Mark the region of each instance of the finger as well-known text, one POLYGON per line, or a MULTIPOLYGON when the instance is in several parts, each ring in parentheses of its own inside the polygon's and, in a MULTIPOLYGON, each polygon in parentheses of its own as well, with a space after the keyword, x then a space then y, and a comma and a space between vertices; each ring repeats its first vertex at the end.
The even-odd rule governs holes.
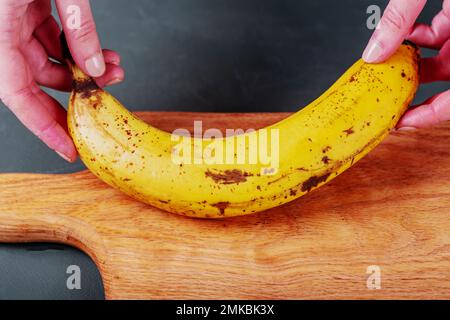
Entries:
MULTIPOLYGON (((59 61, 63 60, 61 47, 59 38, 61 33, 61 29, 53 16, 51 16, 46 20, 35 30, 34 34, 35 38, 39 41, 44 48, 47 53, 50 57, 59 61)), ((102 52, 106 63, 112 63, 110 64, 120 65, 121 59, 120 54, 112 50, 107 49, 103 49, 102 52)))
MULTIPOLYGON (((49 60, 44 49, 36 39, 29 40, 29 44, 21 50, 29 64, 31 70, 36 81, 41 85, 54 89, 67 92, 72 90, 72 77, 69 71, 64 65, 53 62, 49 60)), ((124 71, 122 67, 120 67, 120 56, 116 52, 107 49, 103 50, 107 64, 106 65, 106 71, 103 76, 95 79, 98 85, 101 87, 109 86, 123 81, 124 77, 124 71)))
POLYGON ((39 41, 46 51, 48 56, 59 61, 63 60, 61 48, 59 38, 61 30, 58 24, 53 16, 49 16, 42 24, 35 29, 34 33, 34 37, 39 41))
POLYGON ((12 7, 13 10, 14 8, 27 5, 36 0, 2 0, 0 3, 0 7, 12 7))
POLYGON ((96 82, 98 86, 102 88, 107 86, 111 86, 115 84, 117 84, 123 81, 124 79, 124 71, 122 67, 114 64, 107 64, 106 67, 106 71, 104 75, 100 77, 95 79, 96 82))
POLYGON ((73 143, 67 132, 53 116, 60 111, 55 110, 55 104, 42 103, 43 94, 40 89, 34 82, 28 86, 22 89, 4 97, 4 102, 24 125, 52 149, 59 153, 62 157, 68 161, 76 161, 77 153, 73 143))
POLYGON ((415 21, 426 4, 426 0, 391 0, 388 5, 385 11, 377 29, 372 36, 363 54, 363 59, 369 63, 377 63, 382 62, 389 58, 399 47, 409 33, 415 21))
POLYGON ((440 11, 433 20, 431 26, 424 24, 417 24, 411 33, 407 38, 415 43, 420 46, 429 48, 436 49, 440 48, 450 37, 450 18, 442 11, 440 11))
MULTIPOLYGON (((35 0, 2 0, 0 3, 0 14, 2 18, 0 21, 0 27, 3 32, 11 34, 15 34, 13 26, 21 25, 23 27, 22 21, 27 12, 30 3, 35 0)), ((10 39, 8 38, 4 39, 1 37, 3 43, 6 39, 9 43, 12 39, 15 45, 17 43, 21 40, 16 37, 10 39)), ((25 32, 29 32, 30 28, 26 30, 21 30, 22 34, 28 34, 25 32)))
POLYGON ((25 28, 25 34, 32 34, 34 30, 46 20, 51 14, 51 0, 35 0, 28 5, 27 11, 25 16, 26 22, 21 25, 25 28))
POLYGON ((447 17, 450 19, 450 0, 444 0, 443 5, 443 10, 447 17))
POLYGON ((61 104, 55 99, 40 89, 36 94, 36 95, 39 99, 42 105, 46 107, 47 111, 51 117, 52 118, 67 132, 68 132, 67 121, 67 112, 61 104))
POLYGON ((440 94, 436 97, 432 99, 430 103, 421 105, 414 108, 407 112, 403 117, 399 123, 397 127, 400 128, 427 128, 435 125, 441 122, 445 121, 450 120, 450 90, 440 94))
POLYGON ((411 110, 417 107, 418 106, 427 104, 427 105, 432 103, 433 102, 439 97, 444 94, 446 93, 444 92, 437 94, 436 95, 431 97, 427 99, 421 103, 414 107, 411 107, 411 110))
POLYGON ((120 54, 112 50, 107 49, 103 49, 103 55, 106 63, 117 65, 120 65, 121 61, 121 57, 120 54))
POLYGON ((75 62, 84 72, 93 77, 99 77, 103 75, 106 69, 105 63, 91 10, 90 5, 88 0, 56 0, 57 7, 62 23, 67 40, 68 45, 75 62), (77 19, 78 12, 80 23, 79 28, 73 27, 69 22, 77 19))
POLYGON ((420 78, 422 83, 427 83, 439 81, 445 81, 450 80, 450 40, 443 45, 441 50, 436 56, 429 58, 423 58, 421 61, 420 71, 421 73, 420 78))
POLYGON ((0 47, 0 56, 4 57, 0 61, 0 69, 2 72, 0 79, 0 97, 3 101, 19 119, 23 124, 39 137, 51 148, 57 151, 65 158, 71 161, 75 160, 76 156, 76 151, 72 141, 67 133, 61 123, 65 123, 62 108, 59 104, 49 97, 48 99, 33 79, 33 75, 24 55, 20 50, 6 47, 0 47))
POLYGON ((72 86, 72 78, 68 69, 63 65, 50 61, 45 50, 40 43, 33 37, 21 50, 32 72, 34 79, 41 85, 54 89, 62 91, 70 91, 72 86))

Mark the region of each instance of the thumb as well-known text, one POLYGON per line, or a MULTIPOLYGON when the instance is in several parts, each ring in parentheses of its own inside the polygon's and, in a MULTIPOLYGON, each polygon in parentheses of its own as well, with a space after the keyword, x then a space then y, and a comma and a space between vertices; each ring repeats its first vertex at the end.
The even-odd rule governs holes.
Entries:
POLYGON ((363 59, 368 63, 379 63, 388 59, 400 46, 409 33, 417 18, 423 9, 426 3, 426 0, 391 0, 388 5, 378 26, 371 38, 363 54, 363 59))
POLYGON ((56 0, 57 8, 70 51, 76 64, 86 73, 92 77, 99 77, 103 75, 106 69, 104 57, 102 53, 101 47, 90 5, 88 0, 56 0))

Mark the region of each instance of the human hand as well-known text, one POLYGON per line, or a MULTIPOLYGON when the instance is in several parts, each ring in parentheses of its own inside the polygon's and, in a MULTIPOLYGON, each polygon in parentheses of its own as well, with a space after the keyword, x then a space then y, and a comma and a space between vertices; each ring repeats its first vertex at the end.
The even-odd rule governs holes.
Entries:
MULTIPOLYGON (((57 101, 43 91, 39 86, 43 86, 64 91, 71 91, 71 74, 65 65, 50 60, 49 58, 63 62, 59 38, 61 31, 55 19, 51 14, 51 0, 0 0, 0 98, 22 123, 51 148, 68 161, 75 161, 77 152, 67 130, 66 111, 57 101)), ((69 14, 66 9, 70 5, 79 5, 81 16, 81 27, 77 30, 70 30, 63 22, 63 27, 71 53, 75 61, 80 68, 95 79, 99 86, 110 85, 122 81, 124 77, 124 72, 120 65, 120 57, 116 52, 109 50, 102 50, 99 41, 88 0, 55 0, 61 21, 67 21, 69 14)))
MULTIPOLYGON (((450 0, 443 0, 443 8, 434 18, 431 25, 419 24, 414 24, 426 4, 426 0, 391 0, 383 15, 378 28, 374 33, 363 55, 363 59, 369 63, 378 63, 386 60, 396 51, 405 39, 410 40, 422 47, 440 49, 439 54, 431 58, 425 58, 421 59, 420 75, 421 83, 450 80, 450 0)), ((429 127, 443 121, 450 120, 450 91, 446 91, 428 99, 423 103, 410 109, 401 120, 397 127, 403 130, 429 127)))

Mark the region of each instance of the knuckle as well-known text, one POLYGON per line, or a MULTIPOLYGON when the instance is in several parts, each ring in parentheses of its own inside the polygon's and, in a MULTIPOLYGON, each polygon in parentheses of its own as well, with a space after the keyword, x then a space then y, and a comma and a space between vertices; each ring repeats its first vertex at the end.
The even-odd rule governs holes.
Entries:
POLYGON ((86 20, 81 24, 80 28, 72 31, 72 35, 73 39, 74 40, 81 43, 86 43, 90 41, 95 33, 96 33, 96 28, 95 23, 91 20, 86 20))
POLYGON ((54 120, 53 119, 49 121, 38 127, 36 131, 36 135, 39 139, 43 139, 47 137, 47 136, 51 136, 51 134, 55 129, 58 125, 58 123, 54 120))
POLYGON ((403 31, 403 30, 407 24, 407 20, 403 12, 395 7, 393 6, 387 9, 384 14, 382 19, 384 26, 388 28, 393 31, 398 32, 403 31))
POLYGON ((441 116, 437 109, 436 103, 434 101, 429 107, 429 108, 431 115, 431 120, 433 124, 437 124, 444 120, 441 116))
POLYGON ((22 101, 26 101, 34 95, 33 91, 30 86, 25 86, 27 87, 22 88, 11 93, 9 93, 1 94, 1 99, 5 105, 11 108, 18 109, 20 108, 22 104, 18 102, 22 101))

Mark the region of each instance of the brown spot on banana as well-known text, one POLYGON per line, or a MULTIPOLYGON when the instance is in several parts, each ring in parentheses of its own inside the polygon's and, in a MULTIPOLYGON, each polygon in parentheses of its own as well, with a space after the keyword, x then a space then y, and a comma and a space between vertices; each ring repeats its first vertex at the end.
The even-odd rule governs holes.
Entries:
POLYGON ((301 191, 304 192, 309 192, 320 184, 326 181, 331 174, 332 173, 327 173, 322 175, 316 176, 314 176, 305 181, 302 185, 301 191))
POLYGON ((89 78, 85 78, 87 79, 78 80, 74 80, 72 86, 73 84, 73 89, 75 92, 80 94, 82 98, 87 99, 91 97, 95 91, 99 89, 99 88, 93 79, 89 78))
POLYGON ((343 131, 343 132, 347 134, 347 136, 353 134, 354 132, 353 127, 350 128, 343 131))
POLYGON ((322 153, 326 153, 330 151, 332 148, 331 146, 326 146, 322 151, 322 153))
POLYGON ((209 170, 205 172, 205 176, 210 178, 214 180, 215 183, 228 185, 226 184, 237 184, 242 183, 247 181, 247 178, 253 176, 253 174, 236 169, 232 169, 234 170, 228 170, 221 172, 212 172, 209 170))
POLYGON ((322 162, 325 164, 330 164, 328 163, 332 160, 327 156, 324 156, 322 159, 322 162))
POLYGON ((225 209, 229 207, 230 203, 228 202, 220 202, 218 203, 212 204, 212 206, 217 208, 217 210, 218 208, 221 215, 225 215, 225 209))

